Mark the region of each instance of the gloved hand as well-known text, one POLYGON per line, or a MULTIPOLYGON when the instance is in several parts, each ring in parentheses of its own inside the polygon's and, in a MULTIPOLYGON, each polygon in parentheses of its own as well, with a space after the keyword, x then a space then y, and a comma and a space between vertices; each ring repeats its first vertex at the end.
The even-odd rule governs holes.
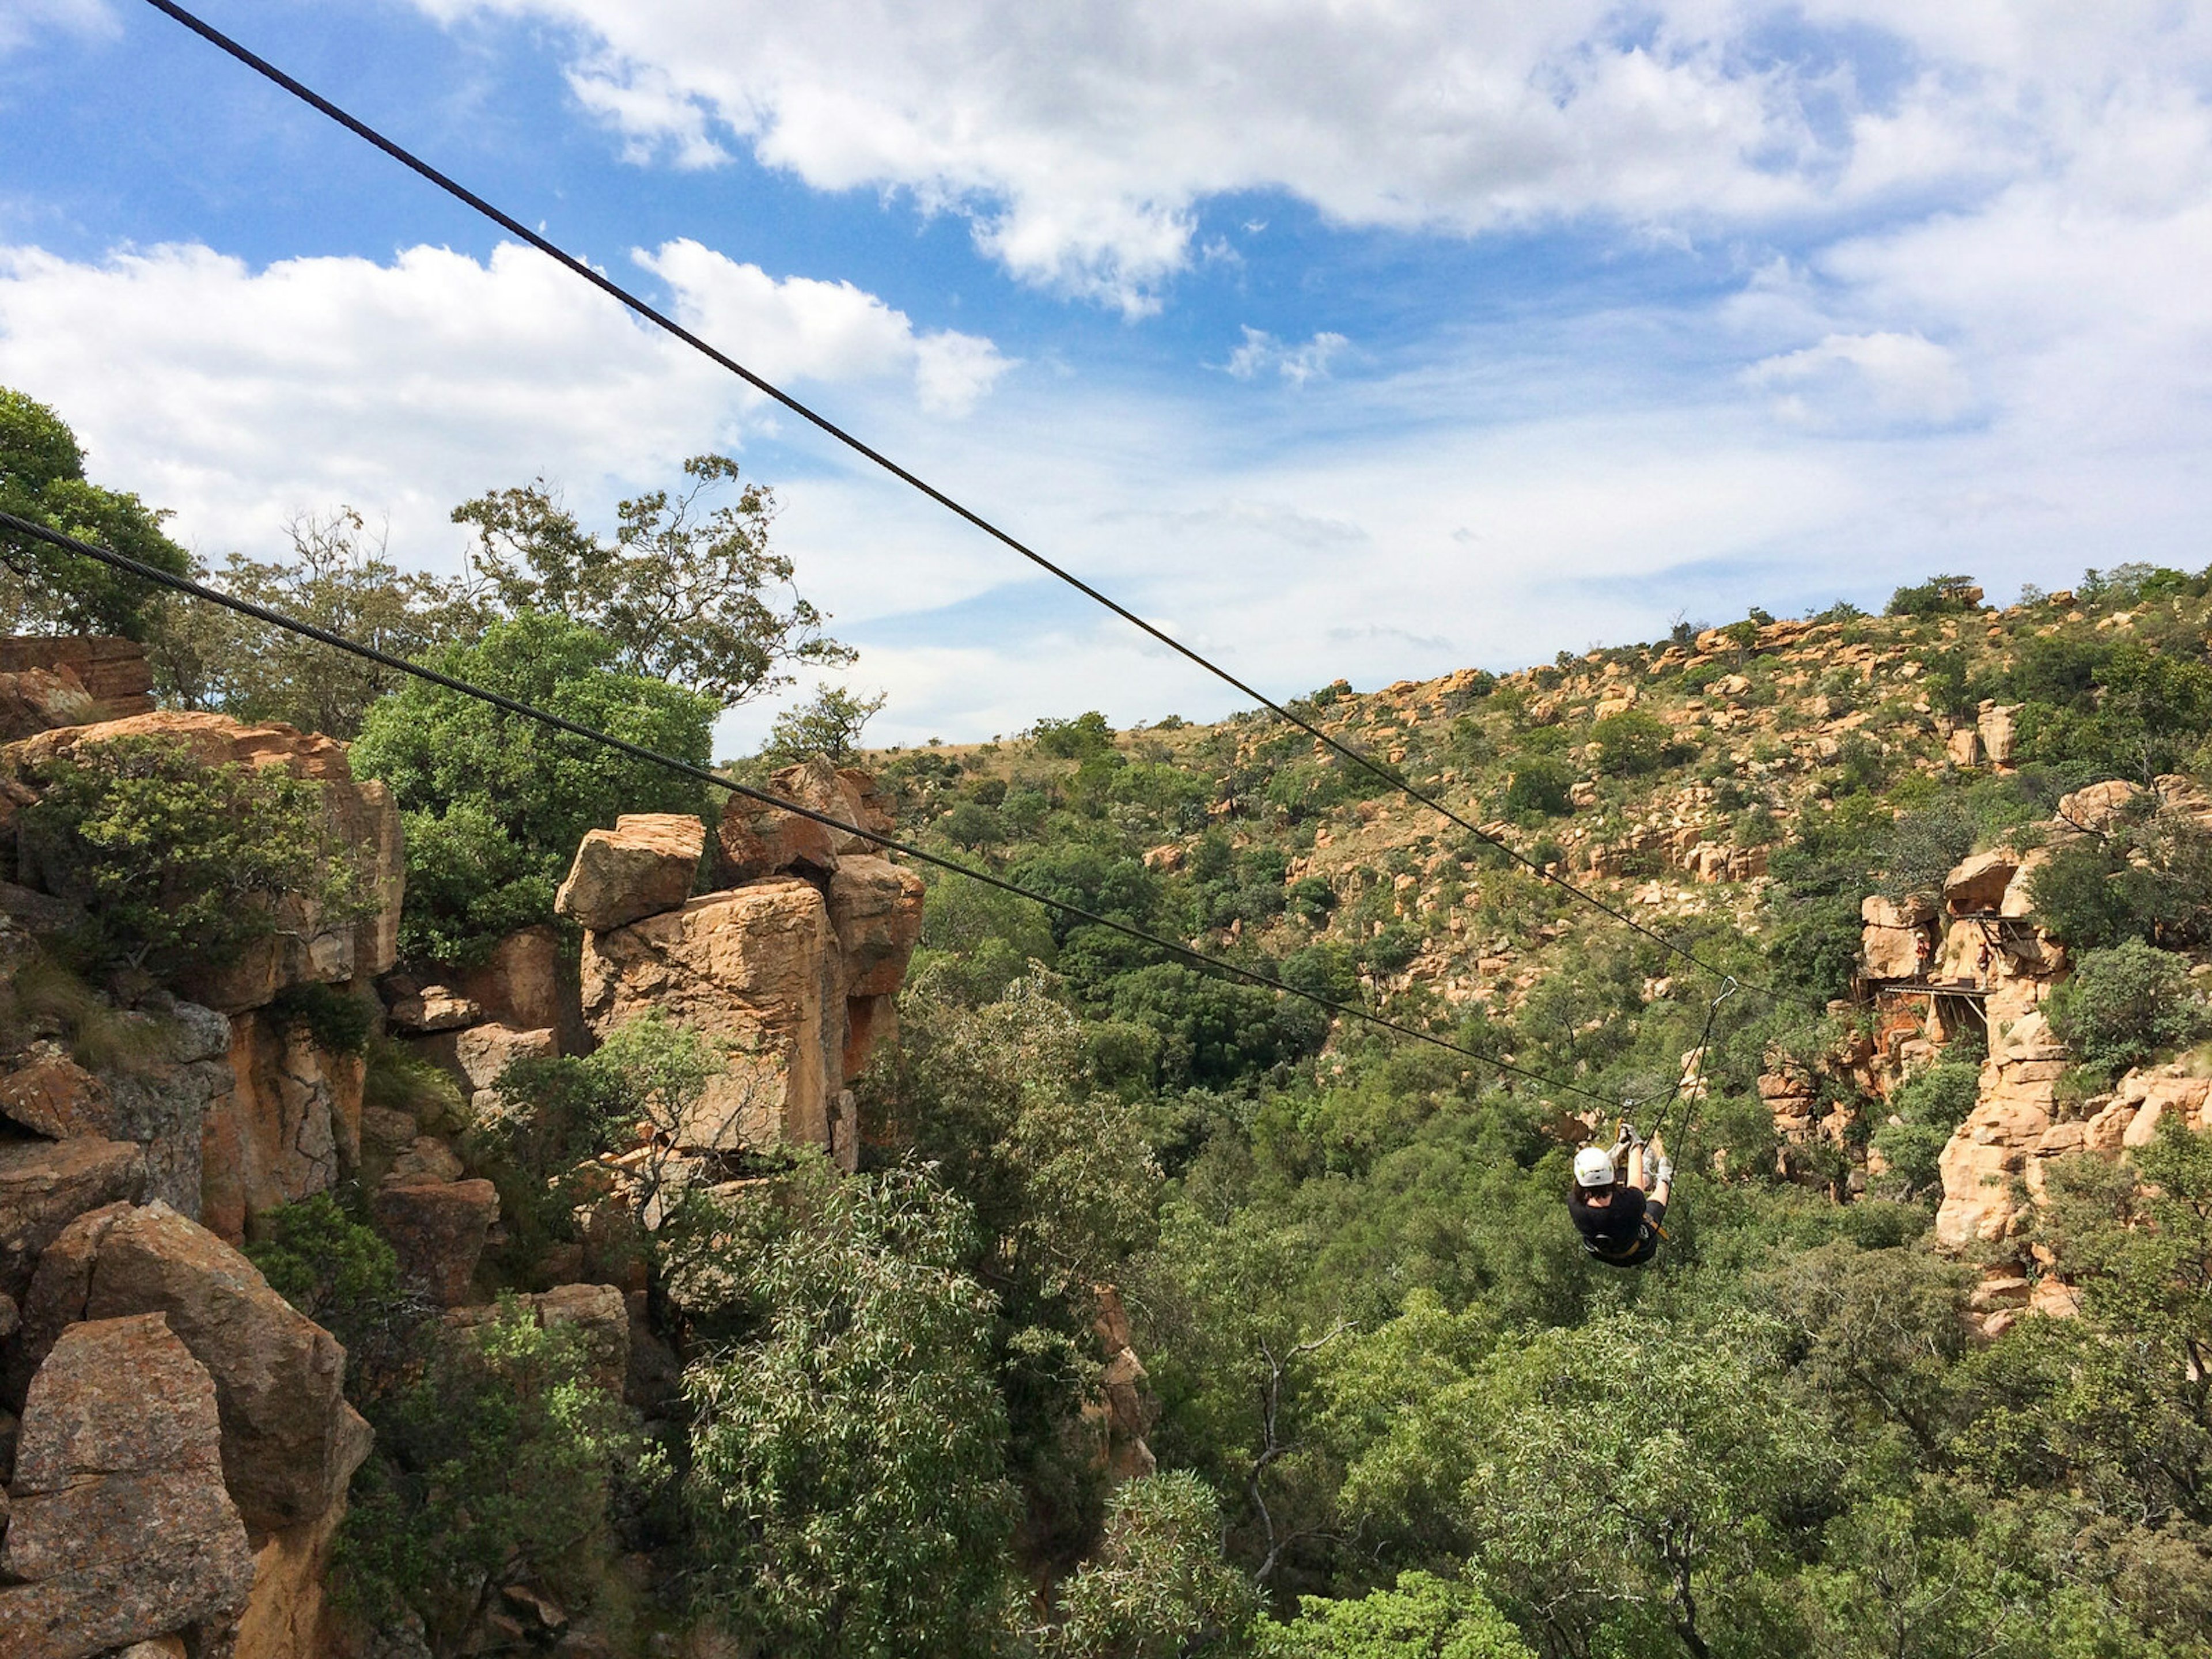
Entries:
POLYGON ((1632 1146, 1641 1144, 1641 1139, 1632 1124, 1623 1121, 1620 1126, 1616 1141, 1616 1151, 1624 1151, 1632 1146))
POLYGON ((1674 1165, 1672 1158, 1662 1156, 1656 1161, 1656 1184, 1670 1184, 1674 1176, 1674 1165))

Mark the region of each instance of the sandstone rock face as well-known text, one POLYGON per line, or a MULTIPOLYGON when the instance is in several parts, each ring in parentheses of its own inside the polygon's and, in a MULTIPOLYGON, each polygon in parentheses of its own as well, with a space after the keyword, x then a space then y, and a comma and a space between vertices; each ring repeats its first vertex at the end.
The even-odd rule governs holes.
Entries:
POLYGON ((54 669, 30 668, 15 672, 0 672, 0 740, 12 741, 58 727, 88 723, 100 718, 98 705, 73 669, 64 666, 54 669))
POLYGON ((196 1202, 200 1217, 210 1229, 232 1243, 242 1243, 247 1222, 253 1214, 330 1189, 358 1167, 365 1065, 362 1055, 334 1054, 319 1047, 308 1030, 257 1010, 234 1019, 228 1064, 236 1085, 206 1118, 201 1146, 204 1173, 196 1202))
POLYGON ((585 1018, 600 1037, 651 1010, 698 1033, 726 1064, 674 1135, 680 1146, 717 1152, 779 1141, 827 1146, 830 1100, 842 1083, 845 1008, 840 952, 823 894, 805 880, 782 877, 695 898, 682 908, 586 937, 582 963, 585 1018))
POLYGON ((234 1085, 234 1073, 228 1057, 231 1041, 230 1024, 220 1012, 194 1004, 172 1000, 161 1008, 162 1040, 160 1052, 153 1060, 134 1070, 112 1070, 101 1077, 114 1107, 114 1137, 141 1142, 146 1149, 148 1200, 159 1199, 188 1214, 198 1215, 203 1199, 204 1125, 234 1085))
POLYGON ((1932 949, 1933 942, 1929 928, 1935 918, 1935 908, 1931 902, 1917 896, 1901 902, 1871 895, 1862 902, 1863 960, 1867 976, 1879 980, 1911 979, 1920 973, 1919 945, 1925 940, 1932 949))
MULTIPOLYGON (((40 670, 77 684, 89 698, 89 709, 83 719, 94 721, 120 719, 151 712, 153 676, 143 643, 118 636, 74 635, 18 635, 0 639, 0 672, 18 674, 40 670)), ((54 726, 80 722, 56 720, 54 726)))
POLYGON ((2094 784, 2061 798, 2055 815, 2063 826, 2093 834, 2103 834, 2145 793, 2141 786, 2122 780, 2112 780, 2094 784))
POLYGON ((313 1659, 343 1651, 333 1627, 325 1589, 337 1534, 347 1509, 342 1495, 320 1518, 269 1537, 254 1554, 252 1593, 238 1624, 233 1659, 313 1659))
POLYGON ((0 1292, 21 1300, 27 1288, 40 1255, 78 1215, 118 1200, 137 1200, 146 1185, 144 1150, 132 1143, 85 1138, 55 1143, 0 1144, 0 1292))
POLYGON ((475 1269, 500 1206, 495 1188, 485 1179, 420 1182, 380 1186, 371 1202, 378 1229, 393 1244, 404 1278, 441 1306, 454 1307, 468 1301, 475 1269))
POLYGON ((1094 1327, 1104 1366, 1100 1377, 1100 1399, 1086 1413, 1101 1432, 1100 1456, 1110 1485, 1154 1474, 1158 1464, 1146 1438, 1157 1410, 1146 1388, 1149 1376, 1131 1345, 1128 1321, 1117 1290, 1109 1285, 1094 1287, 1097 1300, 1094 1327))
POLYGON ((590 930, 605 930, 681 906, 690 895, 704 844, 704 827, 696 817, 672 813, 620 816, 613 830, 593 830, 586 835, 556 901, 556 910, 590 930))
POLYGON ((0 1080, 0 1115, 37 1134, 55 1140, 80 1136, 109 1137, 113 1126, 113 1111, 106 1090, 99 1079, 76 1065, 57 1048, 0 1080))
POLYGON ((879 856, 844 856, 829 884, 829 910, 843 961, 846 994, 849 998, 877 997, 896 993, 921 929, 925 886, 920 876, 879 856))
POLYGON ((560 945, 553 927, 543 924, 518 931, 500 941, 483 964, 459 974, 455 989, 483 1011, 453 1024, 471 1024, 483 1018, 521 1031, 561 1028, 568 1019, 567 1006, 573 1000, 564 995, 560 975, 560 945))
POLYGON ((2016 1182, 2033 1192, 2040 1188, 2043 1161, 2066 1150, 2072 1138, 2063 1133, 2051 1137, 2056 1120, 2055 1083, 2070 1063, 2066 1048, 2054 1041, 2041 1014, 2029 1014, 2001 1036, 1983 1069, 1976 1106, 1950 1139, 1939 1159, 1944 1194, 1936 1219, 1936 1243, 1947 1250, 2000 1242, 2018 1231, 2024 1217, 2016 1182))
MULTIPOLYGON (((792 812, 732 793, 726 804, 717 830, 717 882, 727 886, 795 869, 824 876, 834 872, 842 854, 872 852, 874 843, 849 831, 836 830, 792 812)), ((818 757, 808 762, 772 774, 767 791, 845 823, 884 833, 886 819, 867 775, 854 769, 837 769, 818 757)))
POLYGON ((205 763, 282 768, 321 784, 325 819, 335 844, 352 850, 373 909, 360 921, 327 923, 296 905, 283 915, 283 932, 255 945, 195 988, 196 999, 226 1012, 262 1006, 288 984, 337 981, 387 971, 397 960, 398 917, 404 890, 404 858, 398 812, 382 783, 353 779, 343 744, 282 725, 249 726, 220 714, 163 711, 46 732, 9 744, 0 753, 20 767, 71 757, 80 747, 129 737, 151 737, 179 742, 205 763))
POLYGON ((331 1335, 287 1304, 246 1260, 210 1232, 157 1202, 116 1218, 98 1240, 84 1317, 96 1321, 142 1313, 159 1313, 214 1378, 222 1427, 222 1473, 242 1518, 255 1533, 279 1532, 322 1516, 339 1498, 370 1443, 370 1430, 342 1398, 344 1351, 331 1335))
POLYGON ((1946 908, 1953 917, 1996 912, 2021 866, 2021 855, 2004 848, 1970 856, 1950 872, 1945 881, 1944 896, 1946 908))
POLYGON ((1952 731, 1946 741, 1947 754, 1953 764, 1963 770, 1976 767, 1980 758, 1980 744, 1978 732, 1975 727, 1966 726, 1952 731))
POLYGON ((218 1642, 246 1604, 254 1570, 241 1517, 225 1486, 216 1388, 209 1373, 157 1313, 77 1324, 64 1333, 29 1389, 2 1565, 21 1583, 0 1592, 0 1650, 16 1659, 76 1659, 195 1626, 205 1642, 218 1642))

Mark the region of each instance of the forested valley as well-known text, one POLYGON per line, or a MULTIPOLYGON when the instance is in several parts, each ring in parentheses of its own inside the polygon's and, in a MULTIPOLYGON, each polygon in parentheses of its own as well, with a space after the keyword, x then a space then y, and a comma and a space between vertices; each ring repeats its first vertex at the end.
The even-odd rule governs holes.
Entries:
MULTIPOLYGON (((7 1066, 170 1082, 167 1033, 219 1008, 239 1079, 265 1040, 293 1078, 354 1078, 319 1176, 228 1178, 219 1138, 191 1129, 195 1175, 160 1191, 344 1349, 331 1403, 366 1424, 343 1502, 246 1523, 254 1547, 321 1514, 295 1623, 357 1655, 1036 1656, 1037 1659, 1590 1659, 1655 1655, 2148 1659, 2212 1650, 2212 574, 2125 563, 2000 606, 1958 574, 1797 620, 1747 612, 1526 668, 1310 692, 1297 713, 1450 806, 1457 824, 1262 709, 1210 723, 1062 709, 991 742, 868 747, 873 700, 826 684, 722 775, 1001 879, 1024 898, 185 599, 154 593, 19 538, 3 543, 15 632, 137 641, 159 709, 107 726, 25 715, 8 748, 7 1066), (1678 1176, 1657 1260, 1625 1271, 1586 1256, 1566 1212, 1570 1158, 1626 1119, 1667 1129, 1678 1176), (764 941, 813 927, 842 978, 769 977, 764 941), (325 933, 350 939, 342 971, 304 945, 243 992, 240 961, 325 933), (368 847, 380 811, 404 844, 404 900, 368 847), (714 972, 680 933, 743 911, 714 972)), ((724 708, 849 658, 770 543, 773 497, 719 456, 592 531, 539 483, 459 507, 475 560, 451 582, 403 570, 355 516, 301 522, 297 559, 203 571, 216 586, 696 766, 724 708)), ((141 1170, 11 1255, 0 1367, 27 1436, 42 1387, 163 1177, 141 1170)), ((91 483, 58 416, 0 392, 0 507, 185 572, 149 508, 91 483)), ((12 1158, 82 1144, 3 1085, 12 1158)), ((40 1590, 17 1555, 0 1604, 40 1590)))

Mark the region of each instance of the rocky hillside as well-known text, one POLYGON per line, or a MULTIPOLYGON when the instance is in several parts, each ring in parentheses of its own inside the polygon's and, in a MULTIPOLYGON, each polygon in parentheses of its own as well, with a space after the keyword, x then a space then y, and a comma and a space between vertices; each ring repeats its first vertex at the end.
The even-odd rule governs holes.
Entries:
POLYGON ((743 799, 705 803, 396 695, 369 705, 358 744, 219 714, 103 705, 80 672, 137 696, 122 645, 10 646, 0 862, 0 1651, 28 1655, 871 1654, 1820 1653, 2203 1653, 2212 1598, 2212 1424, 2203 1396, 2212 1205, 2212 821, 2207 579, 2129 568, 2000 611, 1959 577, 1900 592, 1891 616, 1746 620, 1521 672, 1316 691, 1302 710, 1445 798, 1470 835, 1275 721, 1046 720, 1018 740, 741 768, 785 797, 1447 1038, 1464 1053, 1405 1042, 743 799), (1570 1149, 1611 1132, 1614 1103, 1643 1122, 1668 1113, 1682 1172, 1660 1267, 1626 1275, 1582 1257, 1559 1202, 1570 1149), (1502 846, 1644 925, 1638 933, 1499 851, 1502 846))

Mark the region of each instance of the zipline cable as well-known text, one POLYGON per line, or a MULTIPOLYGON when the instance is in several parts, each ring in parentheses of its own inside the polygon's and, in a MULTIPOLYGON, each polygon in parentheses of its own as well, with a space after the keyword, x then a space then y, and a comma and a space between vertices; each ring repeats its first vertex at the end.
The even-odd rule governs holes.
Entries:
POLYGON ((2 510, 0 527, 100 563, 180 594, 222 607, 394 671, 489 704, 504 712, 845 833, 939 869, 1033 902, 1172 954, 1196 967, 1301 1000, 1319 1008, 1449 1051, 1547 1088, 1611 1103, 1609 1097, 1578 1085, 1537 1073, 1368 1010, 1340 1002, 1090 909, 1034 890, 981 869, 721 775, 714 770, 581 724, 295 617, 2 510))
MULTIPOLYGON (((641 319, 700 353, 805 421, 1193 664, 1257 702, 1358 767, 1497 849, 1537 876, 1715 977, 1727 977, 1723 970, 1485 830, 1395 770, 1329 733, 1142 617, 730 356, 651 304, 172 0, 147 0, 147 3, 610 296, 641 319)), ((1744 985, 1780 1002, 1802 1000, 1748 981, 1744 985)))

